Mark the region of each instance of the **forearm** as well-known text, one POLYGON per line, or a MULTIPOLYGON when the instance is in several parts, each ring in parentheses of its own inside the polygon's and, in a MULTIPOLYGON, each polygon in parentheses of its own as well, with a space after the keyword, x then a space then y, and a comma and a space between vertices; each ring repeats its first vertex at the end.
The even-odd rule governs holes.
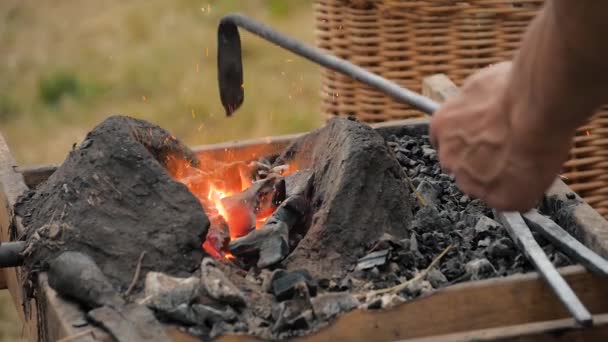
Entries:
POLYGON ((538 134, 543 131, 547 138, 562 139, 566 135, 572 135, 575 129, 587 119, 599 105, 608 102, 608 45, 604 42, 608 34, 608 26, 602 17, 608 10, 608 1, 598 1, 550 0, 531 24, 523 39, 520 49, 514 61, 513 71, 507 88, 506 101, 513 116, 511 120, 516 130, 531 134, 538 134))

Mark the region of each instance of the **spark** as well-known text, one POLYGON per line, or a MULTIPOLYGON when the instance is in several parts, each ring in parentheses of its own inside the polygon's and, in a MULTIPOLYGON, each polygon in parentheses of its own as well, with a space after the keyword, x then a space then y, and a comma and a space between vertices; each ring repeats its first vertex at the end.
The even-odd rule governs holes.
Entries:
POLYGON ((142 95, 142 101, 146 102, 147 101, 147 97, 144 95, 142 95))
POLYGON ((210 14, 211 12, 211 6, 209 3, 207 6, 207 13, 210 14))
POLYGON ((191 109, 191 114, 193 119, 194 119, 196 115, 195 116, 195 112, 194 109, 191 109))
POLYGON ((207 46, 205 49, 205 56, 208 57, 209 55, 209 49, 207 46))
POLYGON ((283 70, 281 73, 282 76, 285 76, 286 74, 283 70))
POLYGON ((196 63, 196 72, 199 73, 200 71, 200 67, 199 63, 196 63))
POLYGON ((199 133, 204 127, 204 124, 201 124, 198 128, 199 133))
POLYGON ((244 83, 242 83, 241 86, 242 89, 244 89, 244 83))
POLYGON ((291 59, 286 59, 286 63, 290 63, 294 60, 291 59))

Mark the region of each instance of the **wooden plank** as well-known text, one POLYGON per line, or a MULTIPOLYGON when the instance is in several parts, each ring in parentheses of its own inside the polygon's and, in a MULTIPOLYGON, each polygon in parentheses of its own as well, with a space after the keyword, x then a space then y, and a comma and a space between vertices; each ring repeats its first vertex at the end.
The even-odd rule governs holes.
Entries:
POLYGON ((461 333, 404 340, 398 342, 465 342, 502 341, 506 340, 513 341, 527 341, 531 342, 540 341, 606 341, 608 338, 608 314, 601 314, 594 317, 594 326, 584 329, 580 328, 573 319, 567 319, 518 325, 498 328, 472 331, 461 333))
POLYGON ((424 78, 422 84, 422 94, 430 98, 435 101, 439 102, 443 102, 457 94, 458 94, 459 90, 457 86, 444 74, 438 74, 430 76, 424 78))
MULTIPOLYGON (((67 336, 72 336, 92 329, 92 333, 80 337, 77 341, 99 341, 109 337, 104 332, 90 326, 75 328, 72 323, 86 321, 84 314, 77 306, 62 299, 47 285, 45 273, 38 276, 38 283, 36 289, 36 299, 24 302, 25 295, 21 285, 22 273, 20 268, 8 268, 2 270, 8 287, 19 316, 24 325, 24 331, 29 341, 54 341, 67 336)), ((24 229, 19 218, 14 215, 13 209, 18 197, 27 189, 22 174, 16 171, 16 164, 2 135, 0 135, 0 241, 11 241, 16 236, 20 236, 24 233, 24 229)))
MULTIPOLYGON (((487 329, 563 319, 567 319, 569 315, 561 303, 536 272, 526 274, 453 285, 428 296, 405 303, 391 310, 379 311, 369 311, 359 310, 346 314, 329 326, 315 334, 299 338, 293 341, 313 342, 320 341, 392 341, 402 339, 425 337, 463 332, 474 330, 487 329)), ((608 279, 592 275, 579 266, 570 266, 560 270, 560 272, 590 311, 594 314, 604 314, 608 312, 608 279)), ((223 342, 237 341, 236 336, 227 336, 217 340, 223 342)), ((242 336, 238 336, 239 340, 245 341, 254 339, 246 339, 242 336)))

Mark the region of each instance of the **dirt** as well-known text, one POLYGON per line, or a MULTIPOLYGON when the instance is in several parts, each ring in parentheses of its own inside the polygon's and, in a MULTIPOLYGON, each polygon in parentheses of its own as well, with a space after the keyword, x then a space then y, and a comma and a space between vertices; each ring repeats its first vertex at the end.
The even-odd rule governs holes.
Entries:
MULTIPOLYGON (((164 168, 164 159, 170 155, 179 155, 194 164, 198 163, 193 153, 165 130, 144 121, 122 116, 113 116, 101 123, 90 132, 81 144, 72 150, 65 161, 53 175, 36 189, 23 196, 16 207, 16 211, 22 218, 27 231, 22 239, 27 241, 25 269, 32 277, 45 268, 48 261, 65 251, 78 251, 90 256, 97 264, 117 290, 124 291, 129 285, 134 275, 139 256, 145 251, 141 272, 156 271, 178 276, 188 274, 197 269, 204 254, 201 245, 208 229, 209 222, 199 202, 184 185, 173 180, 164 168)), ((139 282, 136 291, 142 288, 139 282)))

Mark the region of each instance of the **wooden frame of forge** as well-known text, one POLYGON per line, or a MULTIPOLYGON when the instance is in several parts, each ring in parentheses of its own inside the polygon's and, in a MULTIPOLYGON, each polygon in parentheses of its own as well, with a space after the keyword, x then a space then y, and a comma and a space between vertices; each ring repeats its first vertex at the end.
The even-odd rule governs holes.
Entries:
MULTIPOLYGON (((451 286, 427 296, 403 304, 391 310, 377 311, 357 310, 344 315, 327 327, 314 334, 297 339, 303 341, 391 341, 398 340, 417 341, 485 341, 510 340, 526 341, 549 340, 608 340, 608 279, 593 275, 577 265, 559 269, 561 273, 594 316, 594 327, 584 329, 577 327, 560 302, 535 272, 526 274, 465 283, 451 286)), ((112 341, 111 336, 94 326, 75 327, 75 322, 83 322, 84 314, 75 304, 61 298, 49 286, 44 273, 39 278, 34 299, 24 305, 20 268, 0 270, 0 288, 8 288, 24 325, 24 333, 30 341, 112 341)), ((25 190, 42 182, 55 170, 55 166, 18 168, 4 139, 0 136, 0 241, 9 241, 25 230, 20 218, 14 215, 13 208, 18 196, 25 190)), ((197 152, 211 156, 228 152, 240 159, 275 153, 281 150, 298 135, 261 139, 212 145, 195 148, 197 152)), ((608 257, 608 222, 588 205, 582 204, 575 209, 574 218, 583 230, 583 239, 586 244, 604 257, 608 257)), ((440 101, 458 91, 445 76, 437 75, 424 80, 424 93, 440 101)), ((377 124, 374 128, 389 134, 406 126, 426 125, 427 119, 416 119, 377 124)), ((169 327, 168 332, 173 341, 195 341, 195 339, 169 327)), ((549 192, 562 197, 570 189, 558 179, 549 192)), ((223 336, 219 341, 253 341, 257 339, 241 336, 223 336)))

